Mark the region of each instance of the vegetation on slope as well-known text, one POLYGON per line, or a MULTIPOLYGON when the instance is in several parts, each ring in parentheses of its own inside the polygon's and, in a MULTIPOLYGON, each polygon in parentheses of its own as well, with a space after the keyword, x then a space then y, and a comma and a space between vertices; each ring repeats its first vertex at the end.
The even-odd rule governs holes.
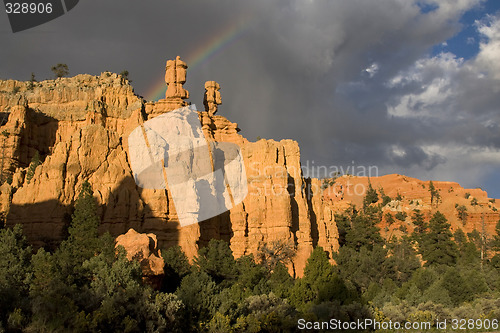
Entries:
POLYGON ((302 278, 293 279, 285 266, 294 252, 285 245, 277 243, 263 246, 256 261, 252 255, 235 259, 227 243, 213 239, 191 264, 178 246, 162 251, 166 263, 164 284, 161 290, 154 290, 144 283, 138 262, 127 260, 122 249, 115 251, 115 242, 109 234, 99 235, 95 201, 89 184, 85 183, 77 200, 66 240, 53 252, 40 248, 35 254, 26 242, 20 226, 0 231, 0 331, 70 332, 198 332, 280 332, 296 331, 300 317, 308 321, 329 321, 333 318, 348 322, 368 318, 380 321, 431 321, 456 318, 471 319, 500 319, 500 255, 495 252, 500 250, 500 221, 493 241, 485 246, 477 234, 459 231, 453 235, 445 217, 437 211, 427 223, 418 210, 411 218, 416 227, 414 234, 388 240, 381 237, 377 225, 382 217, 381 205, 374 205, 376 192, 372 191, 361 211, 351 208, 336 218, 339 230, 340 249, 333 258, 338 265, 332 265, 327 253, 318 246, 310 255, 302 278))

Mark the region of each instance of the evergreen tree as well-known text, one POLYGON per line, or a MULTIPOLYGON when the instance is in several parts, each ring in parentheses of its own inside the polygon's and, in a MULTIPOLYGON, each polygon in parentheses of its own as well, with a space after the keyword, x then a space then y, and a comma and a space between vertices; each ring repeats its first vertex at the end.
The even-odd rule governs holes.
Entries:
MULTIPOLYGON (((101 248, 103 239, 99 239, 99 235, 98 228, 100 220, 97 214, 97 206, 90 183, 84 180, 78 198, 75 203, 75 209, 72 215, 72 220, 68 230, 69 238, 61 243, 60 250, 71 257, 74 266, 78 266, 98 253, 101 248)), ((112 246, 115 244, 107 244, 112 246)))
POLYGON ((420 250, 424 260, 426 260, 426 266, 436 264, 455 265, 458 254, 457 244, 452 240, 452 234, 450 230, 450 225, 443 214, 438 211, 433 216, 429 222, 429 230, 423 237, 420 250))
POLYGON ((351 227, 351 221, 353 217, 348 215, 348 211, 343 214, 336 214, 335 217, 335 221, 337 225, 338 233, 338 239, 339 245, 340 247, 344 246, 347 242, 346 237, 347 233, 350 231, 351 227))
POLYGON ((128 81, 128 83, 132 83, 132 80, 129 79, 129 74, 128 70, 123 70, 120 74, 122 84, 123 84, 128 81))
POLYGON ((361 247, 358 252, 354 248, 346 247, 340 248, 338 253, 334 257, 341 277, 344 281, 349 282, 356 287, 360 293, 364 293, 372 282, 379 284, 382 283, 385 278, 396 279, 397 275, 394 266, 394 261, 387 259, 388 250, 381 245, 377 245, 370 249, 367 247, 361 247))
POLYGON ((201 329, 200 324, 204 322, 208 322, 216 312, 220 305, 220 301, 216 296, 220 291, 216 284, 206 272, 202 271, 193 271, 183 279, 179 288, 176 292, 176 294, 186 307, 186 317, 188 325, 190 325, 193 331, 198 331, 201 329))
POLYGON ((167 249, 161 251, 165 264, 164 268, 165 276, 163 282, 162 290, 169 292, 173 292, 179 287, 183 277, 185 277, 191 270, 191 266, 187 257, 182 250, 180 246, 174 246, 167 249))
POLYGON ((392 214, 388 212, 387 214, 386 212, 385 219, 388 226, 392 225, 395 221, 395 220, 392 214))
POLYGON ((414 232, 413 232, 412 236, 413 240, 417 242, 418 248, 422 248, 424 235, 427 231, 428 227, 428 223, 425 222, 423 212, 422 214, 420 210, 416 209, 415 209, 412 216, 411 217, 412 222, 415 226, 414 232))
POLYGON ((330 263, 328 259, 327 254, 321 247, 316 247, 311 254, 306 263, 303 278, 298 280, 292 290, 290 298, 291 303, 295 305, 298 309, 305 309, 312 304, 318 304, 322 302, 336 300, 342 303, 346 302, 350 296, 347 288, 341 278, 336 274, 335 269, 330 263))
POLYGON ((30 325, 33 331, 56 331, 65 328, 74 328, 74 322, 78 317, 78 307, 76 304, 75 299, 78 292, 76 285, 68 283, 68 270, 61 269, 59 258, 47 252, 42 248, 32 257, 33 277, 30 284, 30 294, 32 317, 32 321, 30 325))
POLYGON ((34 83, 37 82, 35 78, 35 75, 32 71, 30 80, 28 84, 28 90, 33 90, 34 86, 34 83))
POLYGON ((500 220, 499 220, 496 225, 495 228, 496 233, 493 237, 492 241, 491 242, 491 249, 496 252, 500 252, 500 220))
POLYGON ((149 287, 143 285, 142 278, 142 272, 138 261, 129 261, 124 250, 117 254, 113 259, 104 252, 86 261, 82 266, 90 273, 89 300, 84 308, 88 314, 88 331, 100 332, 109 331, 119 332, 132 331, 142 332, 147 330, 157 331, 161 328, 173 331, 181 323, 176 323, 175 318, 184 307, 175 295, 169 294, 154 293, 149 287))
POLYGON ((370 205, 370 204, 375 203, 378 201, 378 196, 377 191, 373 188, 371 183, 369 179, 368 180, 368 187, 363 203, 364 208, 365 208, 370 205))
POLYGON ((399 283, 405 282, 409 280, 414 272, 420 267, 420 262, 412 245, 410 238, 405 236, 400 239, 387 244, 388 246, 390 255, 387 257, 385 265, 391 268, 395 273, 395 281, 399 281, 399 283))
POLYGON ((435 272, 437 271, 431 267, 427 267, 429 268, 420 268, 415 271, 412 275, 411 280, 410 278, 410 283, 414 284, 422 293, 430 287, 439 277, 439 273, 435 272))
POLYGON ((458 259, 460 264, 463 266, 479 264, 480 262, 480 254, 475 245, 474 242, 469 241, 466 236, 462 229, 458 229, 454 234, 454 239, 457 245, 460 254, 458 259))
POLYGON ((345 245, 353 248, 357 250, 363 247, 366 247, 371 250, 375 245, 379 244, 383 244, 383 240, 380 234, 380 230, 376 224, 379 220, 378 216, 375 214, 370 215, 364 214, 359 214, 354 217, 351 221, 351 227, 346 234, 345 238, 346 242, 345 245))
POLYGON ((69 69, 67 64, 58 63, 58 64, 52 67, 51 66, 51 70, 54 74, 56 79, 59 78, 63 77, 69 74, 69 69))
POLYGON ((243 294, 247 297, 253 294, 260 294, 267 293, 270 291, 269 287, 266 282, 269 276, 269 272, 266 267, 260 265, 255 262, 253 255, 244 255, 236 260, 237 278, 235 285, 241 292, 243 294))
POLYGON ((388 196, 385 193, 383 188, 381 187, 379 187, 379 192, 381 196, 382 200, 381 207, 383 207, 387 205, 388 203, 392 201, 392 199, 388 196))
POLYGON ((174 246, 162 251, 162 256, 165 262, 165 265, 169 266, 171 269, 181 277, 183 277, 189 273, 191 269, 191 266, 187 257, 180 246, 174 246))
POLYGON ((237 278, 237 267, 231 250, 228 243, 221 240, 211 239, 207 247, 200 249, 197 256, 194 261, 200 271, 207 273, 217 284, 224 284, 224 286, 230 285, 237 278))
POLYGON ((463 226, 464 224, 464 227, 467 221, 467 217, 468 215, 466 206, 462 205, 457 205, 459 206, 456 206, 457 213, 459 218, 462 222, 463 226))
POLYGON ((7 320, 9 315, 13 314, 18 309, 19 314, 25 313, 29 313, 29 305, 27 301, 28 289, 27 280, 31 274, 30 259, 31 261, 31 248, 27 243, 20 225, 17 225, 12 228, 7 228, 0 230, 0 323, 9 328, 7 320))
POLYGON ((434 204, 438 205, 441 199, 439 192, 435 187, 432 181, 430 181, 429 186, 429 190, 431 197, 431 204, 436 203, 434 204))
POLYGON ((40 156, 37 150, 31 161, 27 171, 26 176, 27 183, 31 183, 30 182, 34 175, 36 169, 41 163, 40 156))
POLYGON ((290 295, 290 291, 294 284, 294 279, 290 275, 286 266, 281 263, 278 263, 275 268, 270 277, 268 281, 268 284, 272 292, 279 297, 284 298, 288 298, 290 295))
POLYGON ((467 241, 467 237, 463 231, 462 229, 458 229, 454 234, 454 239, 461 253, 462 251, 462 254, 466 246, 467 241))
POLYGON ((445 273, 442 277, 441 284, 443 288, 447 290, 453 305, 456 306, 464 302, 473 300, 473 290, 469 289, 468 285, 458 269, 455 267, 448 267, 445 273))

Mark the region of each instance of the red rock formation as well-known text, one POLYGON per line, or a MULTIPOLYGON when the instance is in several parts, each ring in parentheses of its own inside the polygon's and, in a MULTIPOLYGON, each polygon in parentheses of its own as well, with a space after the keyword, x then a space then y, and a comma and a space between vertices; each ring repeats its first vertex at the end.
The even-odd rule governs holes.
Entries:
POLYGON ((198 248, 207 244, 211 237, 228 240, 236 256, 255 253, 261 243, 277 239, 293 241, 298 251, 290 269, 301 276, 306 260, 315 245, 321 245, 330 253, 338 248, 337 231, 333 216, 333 206, 320 195, 318 180, 306 180, 302 176, 298 143, 290 140, 249 142, 239 134, 239 127, 222 116, 212 116, 205 112, 199 113, 203 130, 209 140, 237 143, 241 147, 249 182, 249 193, 246 199, 230 211, 198 224, 180 228, 169 190, 138 189, 133 179, 128 158, 127 138, 131 131, 149 118, 172 109, 173 105, 161 101, 146 103, 134 94, 131 86, 116 74, 104 73, 98 77, 84 75, 36 83, 32 91, 27 82, 11 81, 0 81, 0 113, 8 116, 7 122, 0 126, 0 133, 7 129, 11 134, 6 142, 4 172, 13 176, 12 186, 1 186, 0 201, 9 226, 21 222, 28 239, 37 246, 62 240, 64 227, 82 182, 87 178, 92 186, 99 205, 101 228, 117 236, 132 228, 142 233, 155 233, 160 249, 179 244, 190 258, 196 255, 198 248), (42 162, 36 169, 33 179, 28 183, 25 170, 37 150, 42 157, 42 162), (20 87, 18 92, 14 94, 13 87, 20 87))
MULTIPOLYGON (((185 102, 182 98, 175 103, 160 101, 147 103, 133 93, 132 87, 117 74, 104 73, 99 76, 82 75, 37 83, 31 88, 28 82, 0 81, 0 133, 6 131, 7 135, 0 136, 2 147, 2 176, 4 180, 12 175, 12 183, 0 185, 0 209, 7 218, 7 225, 22 223, 27 237, 36 246, 62 240, 64 228, 82 182, 88 179, 92 186, 99 205, 102 231, 107 230, 116 236, 126 233, 131 228, 141 233, 155 234, 159 249, 179 244, 190 258, 195 256, 199 248, 206 245, 212 237, 229 241, 236 257, 256 252, 262 243, 278 240, 293 243, 298 251, 289 269, 301 276, 306 260, 315 245, 321 246, 330 253, 338 250, 338 233, 333 214, 344 211, 351 203, 361 206, 368 178, 342 177, 323 193, 322 181, 315 179, 305 179, 301 172, 299 145, 293 140, 262 140, 250 142, 240 135, 238 125, 221 116, 200 112, 202 128, 208 140, 238 144, 241 148, 247 174, 249 193, 245 200, 230 211, 200 223, 181 228, 169 190, 141 189, 135 185, 129 163, 127 139, 131 131, 149 118, 174 109, 185 102), (37 150, 42 157, 42 162, 36 169, 31 181, 26 180, 26 169, 37 150)), ((491 233, 498 218, 499 203, 489 201, 485 192, 478 189, 467 190, 454 183, 434 182, 442 201, 438 206, 430 203, 429 183, 398 175, 370 178, 374 189, 382 188, 393 200, 383 208, 384 213, 406 212, 410 216, 414 209, 421 209, 428 218, 437 208, 444 213, 454 228, 463 228, 467 232, 475 229, 480 230, 483 218, 487 231, 491 233), (455 204, 467 207, 468 217, 464 225, 458 216, 455 204), (400 201, 395 200, 398 193, 403 197, 400 201)), ((405 225, 410 232, 413 228, 409 217, 404 221, 387 226, 385 220, 380 225, 383 233, 388 236, 400 234, 399 226, 405 225)))
MULTIPOLYGON (((484 220, 485 231, 490 235, 495 234, 495 226, 500 218, 500 202, 489 198, 486 192, 480 189, 464 189, 458 183, 433 181, 433 185, 440 197, 439 201, 435 200, 431 205, 430 181, 424 181, 401 175, 393 174, 379 177, 371 177, 370 181, 373 188, 379 191, 379 204, 382 200, 379 189, 383 189, 384 193, 393 200, 383 207, 384 214, 390 213, 394 215, 398 212, 403 212, 407 214, 406 221, 395 219, 395 223, 389 226, 384 219, 380 225, 382 233, 388 237, 401 234, 399 228, 403 225, 411 232, 414 226, 411 222, 411 216, 416 209, 420 210, 427 220, 437 211, 443 212, 451 226, 452 230, 462 229, 466 233, 475 230, 482 232, 484 220), (458 206, 465 206, 467 217, 462 220, 459 215, 458 206), (395 200, 399 193, 401 200, 395 200)), ((337 213, 343 212, 351 203, 361 208, 368 183, 368 177, 362 177, 344 176, 337 179, 334 184, 326 189, 324 193, 325 199, 333 203, 337 213)))
POLYGON ((205 107, 205 111, 208 112, 209 116, 213 116, 218 110, 218 105, 222 104, 221 95, 219 91, 221 86, 215 81, 206 81, 205 84, 205 90, 203 102, 205 107))
POLYGON ((118 236, 116 239, 116 247, 123 246, 127 254, 127 260, 137 260, 140 264, 145 280, 152 285, 159 288, 161 284, 164 274, 164 261, 161 256, 161 252, 158 248, 156 235, 152 234, 142 234, 138 233, 133 229, 129 229, 128 233, 118 236))

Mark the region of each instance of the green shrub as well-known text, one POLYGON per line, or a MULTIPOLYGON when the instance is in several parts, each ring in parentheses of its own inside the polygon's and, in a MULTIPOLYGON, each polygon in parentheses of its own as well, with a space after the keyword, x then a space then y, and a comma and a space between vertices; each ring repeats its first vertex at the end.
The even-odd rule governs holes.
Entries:
POLYGON ((401 221, 405 221, 407 217, 407 213, 405 212, 398 212, 395 214, 395 218, 401 221))

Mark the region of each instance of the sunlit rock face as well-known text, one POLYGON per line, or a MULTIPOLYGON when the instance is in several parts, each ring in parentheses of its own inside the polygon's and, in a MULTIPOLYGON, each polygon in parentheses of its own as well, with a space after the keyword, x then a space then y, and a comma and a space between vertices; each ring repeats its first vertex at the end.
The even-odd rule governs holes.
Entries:
POLYGON ((98 76, 84 75, 40 82, 0 81, 0 134, 2 157, 0 162, 2 180, 10 182, 0 187, 0 203, 7 225, 23 224, 25 234, 35 246, 55 245, 65 237, 73 206, 83 182, 89 180, 98 204, 98 213, 101 219, 100 229, 116 236, 124 234, 131 228, 140 233, 152 233, 156 235, 159 249, 179 244, 191 259, 212 238, 228 240, 236 257, 257 252, 262 244, 276 240, 292 243, 298 252, 290 265, 291 272, 301 276, 306 260, 315 245, 320 245, 330 253, 338 248, 337 233, 331 201, 323 198, 320 181, 302 178, 299 145, 293 140, 250 142, 240 135, 238 125, 221 116, 193 110, 187 124, 196 123, 189 145, 177 141, 178 154, 168 154, 179 167, 171 169, 172 174, 154 180, 157 187, 140 186, 136 182, 138 174, 133 168, 134 153, 130 149, 130 135, 138 128, 151 129, 146 134, 149 139, 156 132, 168 137, 174 129, 186 126, 186 121, 167 116, 170 111, 189 106, 178 96, 156 102, 147 102, 135 94, 127 80, 116 74, 106 72, 98 76), (31 178, 27 177, 28 165, 37 151, 41 157, 41 163, 35 169, 31 178), (176 209, 183 205, 183 211, 194 216, 197 223, 183 223, 176 209), (160 129, 150 121, 163 116, 167 119, 160 129), (181 171, 182 162, 195 161, 187 170, 181 171), (223 193, 214 198, 200 193, 223 193), (202 213, 193 203, 207 208, 202 213), (168 182, 164 188, 161 182, 164 178, 168 182), (205 202, 199 197, 210 198, 205 202), (207 150, 212 157, 206 158, 207 150), (183 190, 192 193, 183 195, 183 190))
POLYGON ((158 246, 156 235, 152 234, 142 234, 137 232, 133 229, 129 229, 127 233, 121 235, 116 238, 116 244, 117 250, 121 245, 125 251, 128 260, 135 260, 139 262, 145 281, 154 287, 160 289, 164 274, 164 268, 165 264, 158 246))

